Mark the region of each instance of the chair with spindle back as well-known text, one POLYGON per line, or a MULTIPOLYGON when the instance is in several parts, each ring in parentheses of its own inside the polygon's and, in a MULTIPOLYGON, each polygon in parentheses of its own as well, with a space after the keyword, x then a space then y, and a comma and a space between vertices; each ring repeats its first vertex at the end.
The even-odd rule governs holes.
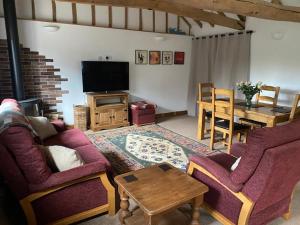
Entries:
POLYGON ((218 89, 212 88, 212 111, 211 128, 211 132, 210 149, 214 148, 215 139, 215 135, 216 131, 223 133, 224 144, 227 145, 228 153, 230 153, 232 143, 233 135, 243 133, 247 135, 248 131, 250 128, 249 126, 237 123, 234 122, 234 91, 225 89, 218 89), (226 142, 227 140, 228 138, 228 142, 226 142))
MULTIPOLYGON (((212 99, 212 88, 214 88, 214 84, 212 83, 199 83, 198 86, 198 99, 199 103, 203 101, 211 101, 212 99)), ((205 117, 209 119, 210 121, 212 114, 211 112, 210 112, 206 112, 205 117)), ((206 134, 208 131, 206 128, 205 130, 206 134)))
MULTIPOLYGON (((261 87, 261 89, 262 93, 258 93, 256 96, 256 104, 262 105, 265 106, 276 107, 277 105, 280 89, 280 87, 270 86, 265 85, 261 87), (267 95, 263 95, 268 92, 271 96, 267 95)), ((267 125, 264 123, 243 118, 240 118, 239 122, 242 124, 250 125, 252 129, 258 127, 263 127, 267 125)))
POLYGON ((292 121, 296 119, 300 118, 300 105, 299 107, 300 99, 300 94, 297 94, 295 97, 295 98, 292 109, 290 116, 289 122, 290 121, 292 121))

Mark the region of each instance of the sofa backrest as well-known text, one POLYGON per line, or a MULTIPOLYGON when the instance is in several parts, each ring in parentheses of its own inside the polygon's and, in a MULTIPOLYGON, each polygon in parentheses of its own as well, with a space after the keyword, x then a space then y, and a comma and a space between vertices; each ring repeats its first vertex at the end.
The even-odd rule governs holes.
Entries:
POLYGON ((292 193, 297 183, 300 179, 300 140, 296 140, 279 146, 267 149, 264 154, 258 166, 253 175, 245 185, 242 191, 255 202, 255 205, 253 213, 259 212, 277 203, 286 202, 285 206, 288 206, 292 193))
POLYGON ((29 191, 28 188, 27 181, 18 167, 13 157, 5 147, 1 144, 0 145, 0 157, 1 161, 0 166, 0 174, 3 178, 5 182, 9 187, 17 198, 21 199, 27 195, 29 191))
POLYGON ((246 183, 251 177, 254 173, 258 166, 264 154, 267 149, 275 148, 295 141, 300 140, 300 119, 291 123, 282 126, 278 126, 273 128, 268 128, 256 129, 251 132, 248 136, 247 141, 247 148, 238 166, 231 174, 231 178, 233 182, 238 185, 246 183))
MULTIPOLYGON (((48 179, 51 174, 51 172, 47 165, 45 157, 39 149, 37 144, 36 144, 31 132, 29 129, 21 126, 17 126, 15 127, 11 127, 7 129, 0 134, 0 143, 9 153, 14 160, 16 166, 14 169, 18 168, 23 175, 25 179, 28 184, 38 184, 43 182, 48 179)), ((6 169, 11 169, 9 168, 3 168, 6 169)), ((5 173, 5 171, 2 172, 5 173)))

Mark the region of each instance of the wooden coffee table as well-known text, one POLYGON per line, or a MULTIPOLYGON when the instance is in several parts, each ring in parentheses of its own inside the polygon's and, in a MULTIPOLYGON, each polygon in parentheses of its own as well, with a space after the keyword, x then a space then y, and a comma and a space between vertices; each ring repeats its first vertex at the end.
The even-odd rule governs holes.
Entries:
POLYGON ((120 206, 121 208, 120 217, 120 221, 122 225, 126 224, 132 214, 129 210, 129 198, 134 200, 143 212, 144 216, 142 224, 140 220, 134 220, 133 224, 146 225, 154 225, 158 224, 159 218, 160 216, 169 212, 187 203, 192 202, 193 212, 191 225, 199 225, 200 213, 200 207, 203 201, 203 196, 208 190, 207 186, 191 177, 178 169, 166 163, 162 163, 154 166, 139 170, 120 175, 115 178, 115 182, 118 184, 118 188, 121 200, 120 206))

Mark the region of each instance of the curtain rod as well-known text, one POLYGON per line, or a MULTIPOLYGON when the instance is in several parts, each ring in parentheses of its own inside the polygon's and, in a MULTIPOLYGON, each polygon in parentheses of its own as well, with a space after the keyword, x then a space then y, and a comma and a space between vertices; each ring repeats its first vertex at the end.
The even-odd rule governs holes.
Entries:
POLYGON ((194 39, 192 40, 197 39, 195 40, 202 39, 217 37, 225 37, 226 35, 231 36, 235 35, 236 34, 241 35, 245 33, 250 34, 254 33, 254 31, 250 30, 249 31, 235 32, 227 33, 219 34, 204 36, 193 38, 194 39))

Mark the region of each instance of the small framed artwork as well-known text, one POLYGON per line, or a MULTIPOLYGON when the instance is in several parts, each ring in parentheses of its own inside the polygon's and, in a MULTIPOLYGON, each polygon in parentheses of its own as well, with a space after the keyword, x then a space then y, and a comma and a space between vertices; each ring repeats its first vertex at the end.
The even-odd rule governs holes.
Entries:
POLYGON ((162 54, 162 64, 165 65, 172 65, 173 63, 173 52, 171 51, 163 51, 162 54))
POLYGON ((176 64, 183 65, 185 60, 185 52, 175 52, 174 55, 174 64, 176 64))
POLYGON ((157 65, 161 64, 161 52, 159 51, 149 51, 149 64, 152 65, 157 65))
POLYGON ((148 64, 148 51, 146 50, 136 50, 135 53, 135 64, 141 65, 145 65, 148 64))

